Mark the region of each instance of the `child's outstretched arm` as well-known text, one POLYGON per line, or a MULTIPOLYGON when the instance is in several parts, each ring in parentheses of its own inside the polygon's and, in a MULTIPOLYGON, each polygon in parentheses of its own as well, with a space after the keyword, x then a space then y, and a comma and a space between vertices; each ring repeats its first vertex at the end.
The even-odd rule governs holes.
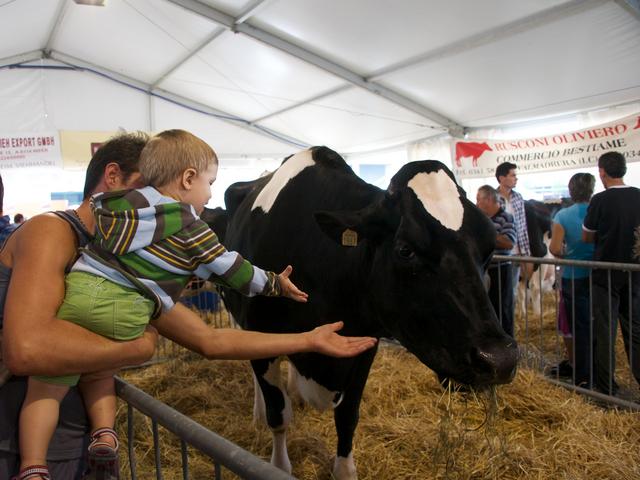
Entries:
POLYGON ((307 302, 308 298, 308 294, 298 289, 298 288, 289 278, 293 270, 291 265, 288 265, 277 277, 280 287, 282 296, 287 297, 293 300, 300 302, 307 302))
POLYGON ((284 296, 299 302, 307 302, 308 295, 297 288, 289 278, 293 267, 287 266, 283 272, 279 274, 271 271, 266 271, 244 259, 240 253, 227 250, 219 241, 217 236, 206 223, 199 219, 179 234, 183 237, 179 243, 187 245, 187 250, 183 252, 177 251, 171 246, 167 246, 168 250, 178 255, 187 255, 182 260, 182 265, 188 264, 194 267, 193 273, 200 278, 213 281, 221 285, 237 291, 247 296, 261 295, 270 296, 284 296), (192 240, 197 237, 197 241, 192 240))

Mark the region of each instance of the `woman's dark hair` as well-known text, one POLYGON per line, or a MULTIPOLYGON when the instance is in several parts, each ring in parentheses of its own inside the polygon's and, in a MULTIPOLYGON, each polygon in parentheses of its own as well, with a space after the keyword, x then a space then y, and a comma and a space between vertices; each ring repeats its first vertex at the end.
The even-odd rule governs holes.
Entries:
POLYGON ((588 173, 577 173, 571 177, 568 186, 571 199, 576 203, 580 203, 589 202, 595 187, 595 177, 588 173))
POLYGON ((140 154, 149 140, 149 136, 143 132, 135 132, 122 134, 115 136, 99 147, 89 163, 86 174, 84 187, 83 198, 88 198, 93 193, 101 178, 107 165, 111 163, 117 163, 123 175, 123 181, 127 181, 131 174, 138 172, 138 165, 140 158, 140 154))

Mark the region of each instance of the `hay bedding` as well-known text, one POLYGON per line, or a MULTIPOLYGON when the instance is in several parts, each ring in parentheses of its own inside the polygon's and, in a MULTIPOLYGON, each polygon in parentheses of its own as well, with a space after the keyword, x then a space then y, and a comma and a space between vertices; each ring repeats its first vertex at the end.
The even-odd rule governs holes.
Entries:
MULTIPOLYGON (((640 479, 640 414, 602 409, 563 389, 551 386, 530 370, 521 370, 512 384, 497 389, 497 395, 443 392, 434 375, 412 356, 398 348, 382 348, 374 363, 361 406, 361 417, 354 441, 354 454, 361 479, 640 479)), ((204 361, 189 354, 180 359, 142 370, 127 372, 124 377, 152 395, 262 458, 269 459, 271 434, 264 426, 252 424, 253 385, 248 362, 204 361)), ((306 406, 295 406, 294 421, 288 435, 289 452, 296 477, 303 479, 328 479, 336 442, 331 411, 319 413, 306 406)), ((137 415, 136 444, 139 479, 155 478, 150 422, 137 415)), ((181 478, 179 441, 161 428, 163 475, 168 480, 181 478)), ((213 478, 211 461, 190 450, 191 479, 213 478)), ((119 431, 126 439, 126 409, 122 407, 119 417, 119 431)), ((130 477, 123 467, 123 478, 130 477)), ((235 478, 225 471, 224 478, 235 478)))

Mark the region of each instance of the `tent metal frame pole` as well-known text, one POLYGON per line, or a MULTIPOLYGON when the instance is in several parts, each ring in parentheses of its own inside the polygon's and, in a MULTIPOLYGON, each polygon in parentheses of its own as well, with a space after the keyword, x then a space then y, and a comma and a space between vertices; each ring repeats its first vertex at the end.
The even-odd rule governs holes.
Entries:
POLYGON ((216 109, 198 102, 161 89, 155 89, 150 93, 153 95, 171 102, 177 103, 197 111, 212 115, 224 122, 259 134, 274 141, 290 144, 300 149, 307 148, 311 146, 308 142, 287 135, 275 130, 258 125, 254 122, 239 117, 216 109))
POLYGON ((616 3, 626 10, 640 22, 640 0, 614 0, 616 3))
POLYGON ((154 101, 155 101, 154 97, 152 95, 148 95, 148 110, 149 132, 152 133, 155 131, 155 105, 154 101))
POLYGON ((261 10, 268 5, 272 0, 255 0, 245 8, 242 13, 235 18, 235 23, 239 24, 244 22, 261 10))
POLYGON ((367 78, 370 82, 385 76, 396 73, 402 70, 471 50, 478 47, 533 29, 540 26, 563 18, 572 16, 603 4, 611 0, 574 0, 539 12, 463 39, 383 68, 371 73, 367 78))
POLYGON ((354 87, 350 84, 344 84, 342 85, 318 94, 304 100, 295 103, 281 109, 260 117, 253 120, 254 123, 258 123, 270 118, 274 117, 286 112, 308 104, 313 102, 333 95, 349 89, 354 87))
POLYGON ((0 58, 0 68, 9 67, 13 65, 18 65, 34 61, 43 59, 45 57, 42 50, 35 50, 26 52, 4 58, 0 58))
POLYGON ((204 114, 214 116, 219 120, 261 135, 274 141, 293 145, 299 148, 308 148, 308 143, 273 130, 257 125, 250 121, 176 94, 157 88, 153 88, 148 84, 86 61, 53 50, 47 57, 67 65, 71 67, 91 71, 106 78, 137 90, 150 96, 157 97, 204 114))
POLYGON ((119 83, 125 84, 143 92, 150 93, 150 86, 146 83, 127 76, 104 67, 100 66, 94 64, 76 57, 54 50, 50 52, 44 52, 45 57, 75 68, 94 71, 119 83))
MULTIPOLYGON (((225 28, 216 23, 215 31, 210 35, 200 44, 194 49, 188 52, 185 56, 180 59, 156 80, 151 84, 151 88, 155 88, 174 72, 188 61, 194 57, 226 31, 225 28)), ((271 0, 254 0, 254 2, 249 6, 235 19, 235 23, 242 23, 266 5, 271 0)))
POLYGON ((194 49, 188 52, 185 56, 180 59, 172 66, 155 80, 151 85, 152 89, 157 87, 161 83, 170 75, 187 62, 199 53, 223 33, 224 33, 226 29, 216 26, 216 30, 210 35, 199 45, 194 49))
POLYGON ((326 58, 261 29, 245 23, 236 23, 233 17, 196 0, 166 0, 220 24, 236 33, 241 33, 302 60, 368 91, 422 116, 440 125, 444 125, 453 129, 463 128, 454 121, 418 102, 380 84, 371 82, 362 76, 326 58))
POLYGON ((53 47, 53 43, 54 43, 59 32, 62 21, 66 13, 68 6, 68 0, 59 0, 59 3, 56 12, 55 20, 47 36, 47 40, 44 48, 43 49, 44 52, 50 52, 53 47))

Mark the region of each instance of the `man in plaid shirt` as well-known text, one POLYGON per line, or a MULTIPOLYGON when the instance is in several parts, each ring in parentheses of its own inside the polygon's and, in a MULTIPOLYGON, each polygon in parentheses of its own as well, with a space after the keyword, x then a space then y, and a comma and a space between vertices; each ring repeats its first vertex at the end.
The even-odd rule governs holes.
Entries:
MULTIPOLYGON (((518 167, 514 164, 509 162, 503 162, 497 166, 495 174, 497 180, 499 184, 497 191, 501 207, 507 212, 513 215, 516 232, 516 240, 512 253, 513 255, 530 256, 531 252, 525 213, 524 200, 522 196, 514 190, 518 180, 515 171, 518 167)), ((519 264, 514 264, 514 286, 517 286, 519 274, 519 264)), ((526 277, 528 278, 532 264, 524 264, 526 277)))

